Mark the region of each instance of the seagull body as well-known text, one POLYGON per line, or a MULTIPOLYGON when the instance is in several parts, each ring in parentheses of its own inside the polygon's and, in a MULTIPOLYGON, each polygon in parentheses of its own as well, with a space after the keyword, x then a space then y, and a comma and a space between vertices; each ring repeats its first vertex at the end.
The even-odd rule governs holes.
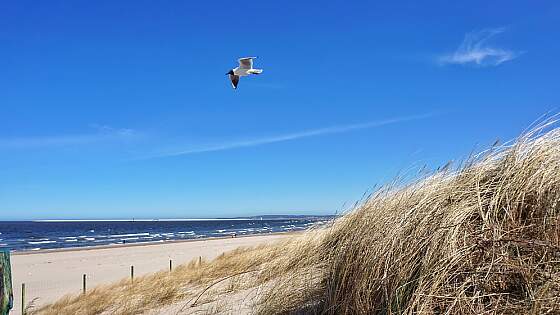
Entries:
POLYGON ((238 59, 239 66, 231 70, 227 73, 234 89, 236 89, 239 81, 239 77, 247 76, 253 74, 257 75, 262 73, 263 69, 253 69, 253 60, 257 57, 246 57, 238 59))

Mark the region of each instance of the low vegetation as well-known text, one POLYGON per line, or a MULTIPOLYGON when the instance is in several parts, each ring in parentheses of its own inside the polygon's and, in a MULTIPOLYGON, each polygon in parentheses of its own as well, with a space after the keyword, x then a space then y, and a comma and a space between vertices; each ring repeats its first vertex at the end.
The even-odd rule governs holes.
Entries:
POLYGON ((403 185, 395 183, 375 192, 354 209, 331 223, 328 227, 310 231, 276 244, 229 252, 210 262, 192 262, 170 273, 160 273, 139 279, 133 284, 124 281, 110 286, 100 287, 82 296, 69 297, 35 311, 40 314, 137 314, 145 312, 152 314, 225 313, 296 314, 560 314, 560 130, 549 130, 552 124, 545 124, 507 145, 493 147, 454 168, 448 167, 403 185))

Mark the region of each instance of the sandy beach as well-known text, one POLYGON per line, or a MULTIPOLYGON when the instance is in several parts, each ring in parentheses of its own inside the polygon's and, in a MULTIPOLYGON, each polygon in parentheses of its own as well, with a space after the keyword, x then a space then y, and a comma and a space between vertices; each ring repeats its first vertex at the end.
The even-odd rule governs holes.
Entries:
POLYGON ((232 250, 238 247, 253 246, 276 241, 288 237, 288 233, 274 234, 242 237, 198 240, 151 244, 139 245, 120 245, 108 247, 98 247, 83 249, 41 251, 37 252, 18 252, 12 254, 12 263, 14 294, 14 305, 13 314, 21 314, 21 287, 24 282, 26 286, 26 304, 32 301, 34 305, 41 305, 54 301, 67 294, 77 294, 82 291, 82 275, 87 274, 87 287, 92 288, 97 285, 104 284, 130 277, 130 266, 134 266, 135 277, 163 270, 168 270, 170 259, 176 267, 200 256, 206 259, 212 259, 224 252, 232 250))

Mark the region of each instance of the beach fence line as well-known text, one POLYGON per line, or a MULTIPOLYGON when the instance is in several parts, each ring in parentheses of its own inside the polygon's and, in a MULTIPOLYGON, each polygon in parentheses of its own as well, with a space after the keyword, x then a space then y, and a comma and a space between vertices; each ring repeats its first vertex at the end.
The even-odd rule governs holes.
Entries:
MULTIPOLYGON (((14 283, 13 292, 13 308, 9 314, 11 315, 26 314, 43 305, 54 302, 63 297, 69 295, 77 296, 81 294, 85 294, 95 286, 123 280, 123 278, 112 279, 107 278, 94 272, 84 274, 77 273, 76 281, 69 285, 68 281, 62 280, 31 281, 14 283)), ((124 279, 128 279, 133 284, 138 271, 132 264, 129 268, 129 275, 124 277, 124 279)), ((167 267, 164 263, 160 271, 173 271, 173 260, 169 259, 167 267)))
POLYGON ((53 301, 70 293, 79 294, 81 290, 81 280, 79 275, 77 275, 75 285, 69 288, 66 281, 51 280, 47 281, 28 281, 24 283, 14 283, 14 307, 10 313, 10 315, 15 314, 24 314, 29 311, 36 308, 45 301, 53 301))

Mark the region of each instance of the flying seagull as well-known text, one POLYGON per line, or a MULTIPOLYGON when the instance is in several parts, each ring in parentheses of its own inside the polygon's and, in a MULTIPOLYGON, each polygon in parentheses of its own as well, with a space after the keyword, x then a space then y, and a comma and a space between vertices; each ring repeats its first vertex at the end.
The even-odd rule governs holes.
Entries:
POLYGON ((236 89, 239 81, 239 78, 243 76, 247 76, 251 74, 258 74, 262 73, 263 69, 253 69, 253 60, 257 57, 246 57, 238 59, 239 66, 229 71, 226 75, 228 75, 234 89, 236 89))

